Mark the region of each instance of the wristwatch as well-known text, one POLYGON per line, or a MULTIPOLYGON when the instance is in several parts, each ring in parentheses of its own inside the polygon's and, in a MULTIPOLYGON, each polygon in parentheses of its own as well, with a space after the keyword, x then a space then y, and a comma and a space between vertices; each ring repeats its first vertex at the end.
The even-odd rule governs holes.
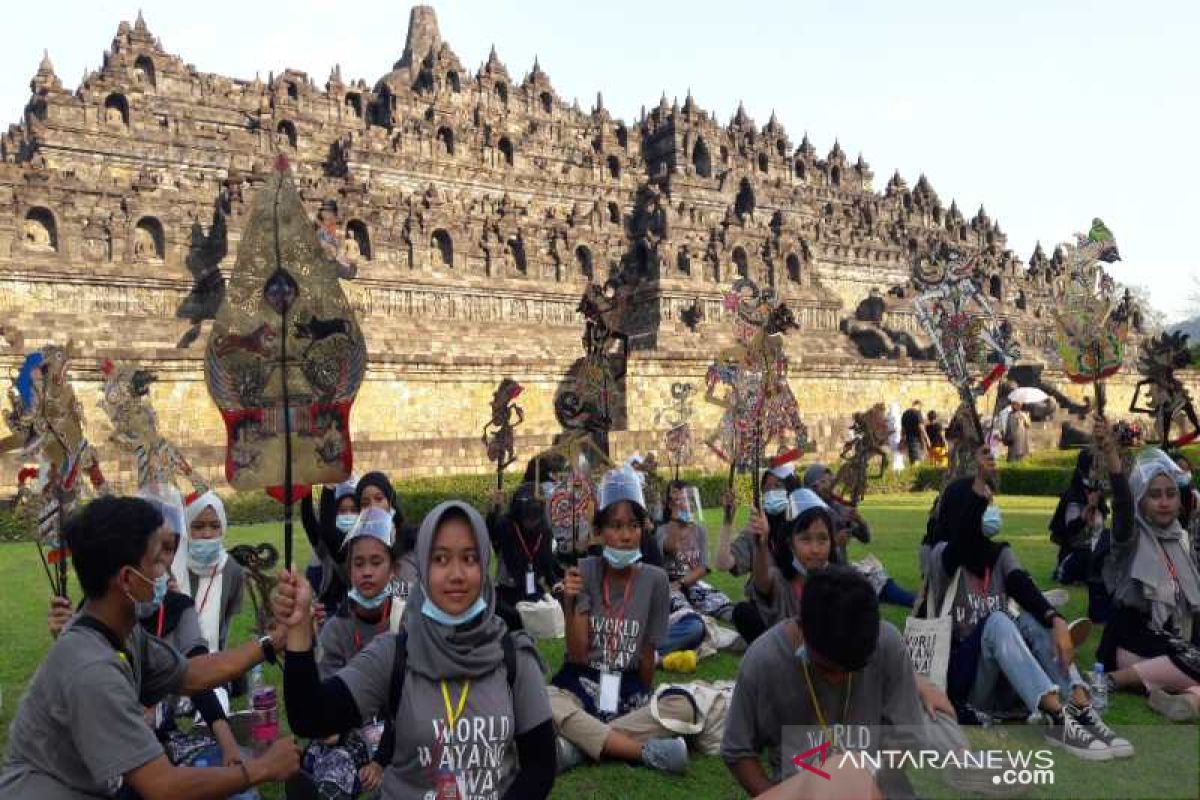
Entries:
POLYGON ((273 665, 277 664, 277 651, 270 636, 263 636, 257 641, 263 650, 264 660, 268 663, 273 665))

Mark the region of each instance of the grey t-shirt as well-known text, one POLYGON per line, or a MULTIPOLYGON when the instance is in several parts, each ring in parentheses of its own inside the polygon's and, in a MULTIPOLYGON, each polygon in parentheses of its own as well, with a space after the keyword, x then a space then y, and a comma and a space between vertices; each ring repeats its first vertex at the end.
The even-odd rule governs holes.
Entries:
POLYGON ((633 672, 639 668, 641 651, 646 644, 656 645, 666 638, 670 605, 670 590, 666 573, 660 568, 646 564, 639 564, 632 571, 633 586, 626 601, 626 586, 623 580, 609 579, 609 602, 605 604, 604 581, 604 560, 600 556, 581 559, 578 565, 585 585, 576 602, 575 611, 589 616, 589 665, 595 669, 616 672, 633 672))
POLYGON ((734 564, 730 574, 737 575, 750 574, 752 571, 755 546, 755 536, 747 529, 743 529, 731 543, 730 551, 734 564))
POLYGON ((412 587, 416 586, 420 580, 416 557, 414 551, 408 551, 398 561, 395 569, 397 582, 396 596, 406 603, 412 587))
POLYGON ((143 707, 154 705, 167 695, 178 692, 187 668, 185 658, 168 644, 136 627, 124 645, 129 657, 119 654, 100 632, 72 623, 52 646, 21 701, 9 732, 8 762, 0 776, 0 795, 8 800, 71 800, 116 794, 123 782, 123 775, 163 755, 163 749, 143 715, 143 707))
POLYGON ((656 531, 656 540, 664 556, 664 568, 671 582, 681 580, 697 567, 708 567, 708 531, 702 526, 690 524, 680 534, 676 551, 672 553, 667 553, 666 545, 671 525, 660 525, 656 531))
MULTIPOLYGON (((744 656, 733 690, 720 756, 730 765, 744 758, 758 759, 764 748, 767 752, 771 780, 778 781, 796 771, 788 756, 781 765, 780 749, 784 726, 815 726, 819 725, 793 642, 788 634, 789 620, 774 626, 752 644, 744 656)), ((917 692, 916 680, 901 634, 888 622, 881 623, 876 651, 862 670, 853 674, 848 698, 844 686, 837 686, 817 674, 810 665, 814 691, 828 725, 869 725, 924 726, 926 717, 917 692)), ((895 742, 898 746, 908 746, 912 741, 895 742)))
MULTIPOLYGON (((467 698, 460 716, 449 730, 441 683, 407 670, 395 723, 395 755, 385 773, 382 796, 396 800, 424 800, 433 796, 439 771, 453 772, 458 782, 461 800, 499 800, 514 780, 518 766, 514 739, 550 719, 549 701, 540 664, 532 649, 517 646, 517 674, 510 694, 503 662, 491 674, 470 681, 450 680, 445 684, 455 713, 465 690, 467 698)), ((397 637, 388 635, 378 637, 337 674, 352 694, 362 719, 370 719, 386 712, 397 637)))
POLYGON ((780 621, 797 617, 800 610, 800 596, 803 583, 801 578, 789 582, 778 567, 773 564, 768 567, 771 583, 771 593, 769 597, 758 590, 752 577, 747 584, 747 593, 758 609, 765 625, 769 627, 780 621))
MULTIPOLYGON (((1005 584, 1009 573, 1021 567, 1010 546, 1001 550, 990 572, 981 579, 962 568, 955 598, 951 607, 953 623, 953 637, 955 641, 962 641, 970 637, 977 625, 993 612, 1006 612, 1008 603, 1005 584)), ((944 594, 948 589, 953 576, 946 573, 942 565, 942 554, 947 544, 943 542, 934 546, 931 556, 932 564, 937 568, 931 572, 938 577, 931 587, 931 596, 937 598, 935 609, 940 613, 944 594)))
POLYGON ((326 621, 319 634, 319 640, 321 656, 318 666, 321 679, 326 680, 334 675, 351 661, 356 654, 367 647, 379 634, 389 631, 390 614, 385 612, 379 621, 368 623, 352 612, 340 613, 326 621))

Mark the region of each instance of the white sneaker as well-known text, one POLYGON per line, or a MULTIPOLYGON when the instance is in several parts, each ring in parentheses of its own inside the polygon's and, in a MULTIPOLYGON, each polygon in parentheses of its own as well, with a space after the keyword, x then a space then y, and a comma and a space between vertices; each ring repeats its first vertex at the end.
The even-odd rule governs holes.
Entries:
POLYGON ((1070 598, 1070 593, 1065 589, 1059 588, 1055 588, 1044 591, 1043 596, 1051 606, 1057 609, 1062 607, 1068 603, 1070 598))

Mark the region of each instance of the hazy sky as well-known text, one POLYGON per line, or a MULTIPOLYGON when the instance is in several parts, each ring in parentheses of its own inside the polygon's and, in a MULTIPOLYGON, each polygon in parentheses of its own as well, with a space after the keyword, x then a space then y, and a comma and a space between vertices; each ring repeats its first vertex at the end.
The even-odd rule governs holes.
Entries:
MULTIPOLYGON (((517 81, 538 57, 560 96, 590 108, 599 89, 612 114, 631 120, 665 93, 682 101, 690 86, 699 104, 727 122, 740 100, 761 127, 774 109, 796 144, 806 130, 822 157, 837 138, 852 160, 861 151, 875 172, 878 191, 897 167, 912 186, 923 171, 947 206, 953 197, 969 218, 982 203, 1009 236, 1009 245, 1025 260, 1038 239, 1049 249, 1100 215, 1117 235, 1125 261, 1113 270, 1119 280, 1148 285, 1157 305, 1173 318, 1184 312, 1198 264, 1189 242, 1196 241, 1200 161, 1200 2, 1017 0, 1002 2, 711 2, 454 0, 435 4, 443 36, 470 70, 483 62, 492 43, 517 81)), ((166 49, 202 70, 245 79, 290 67, 305 70, 323 85, 334 62, 340 62, 344 78, 373 81, 389 70, 403 49, 410 5, 339 0, 160 2, 142 2, 145 18, 166 49)), ((8 121, 18 121, 43 47, 67 88, 75 89, 85 68, 97 68, 120 20, 136 18, 136 4, 39 0, 6 8, 7 45, 0 53, 0 110, 8 121)))

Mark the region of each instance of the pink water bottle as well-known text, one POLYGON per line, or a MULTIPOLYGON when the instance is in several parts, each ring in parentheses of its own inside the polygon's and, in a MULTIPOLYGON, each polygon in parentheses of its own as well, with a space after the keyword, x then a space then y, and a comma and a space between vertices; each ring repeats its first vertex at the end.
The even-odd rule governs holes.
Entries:
POLYGON ((251 728, 251 740, 256 749, 264 750, 279 737, 278 707, 276 690, 263 679, 260 665, 252 669, 250 678, 251 728))

